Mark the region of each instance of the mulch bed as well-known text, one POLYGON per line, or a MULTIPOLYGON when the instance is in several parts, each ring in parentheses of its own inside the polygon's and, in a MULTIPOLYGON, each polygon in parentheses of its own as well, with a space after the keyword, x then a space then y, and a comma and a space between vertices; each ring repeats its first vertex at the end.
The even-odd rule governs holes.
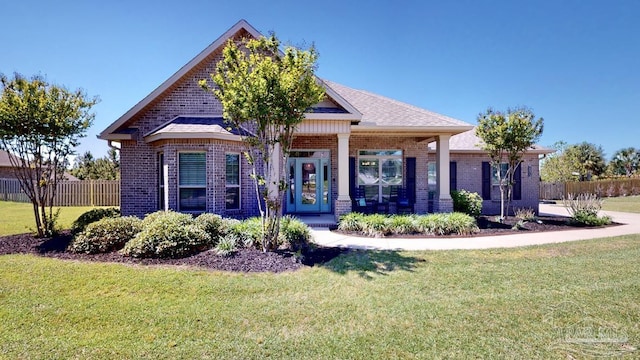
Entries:
MULTIPOLYGON (((125 263, 143 265, 166 265, 192 267, 213 270, 240 272, 276 272, 294 271, 305 267, 321 265, 342 254, 353 250, 339 248, 319 247, 308 253, 301 259, 296 258, 292 253, 283 251, 265 252, 253 249, 241 249, 232 255, 227 257, 220 256, 211 251, 205 251, 189 257, 177 259, 140 259, 123 256, 116 252, 92 255, 71 253, 65 250, 73 237, 67 232, 56 237, 47 239, 39 239, 30 234, 24 234, 0 237, 0 255, 7 254, 25 253, 54 258, 83 261, 125 263)), ((481 236, 576 229, 576 225, 570 224, 567 218, 559 217, 539 217, 539 222, 526 222, 521 230, 512 229, 517 220, 511 217, 503 223, 494 221, 494 217, 483 216, 478 219, 479 233, 471 236, 481 236)), ((417 235, 414 237, 424 237, 424 235, 417 235)))

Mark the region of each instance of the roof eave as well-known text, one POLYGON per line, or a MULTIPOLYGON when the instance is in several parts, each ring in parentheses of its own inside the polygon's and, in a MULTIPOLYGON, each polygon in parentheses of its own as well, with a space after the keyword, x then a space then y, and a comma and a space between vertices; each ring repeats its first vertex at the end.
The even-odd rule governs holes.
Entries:
POLYGON ((133 138, 132 134, 124 134, 112 133, 108 133, 106 134, 102 133, 97 136, 98 139, 105 140, 119 141, 124 140, 133 140, 133 138))
POLYGON ((113 123, 97 136, 101 139, 109 140, 108 136, 117 130, 121 126, 136 115, 160 95, 169 88, 183 76, 194 68, 221 46, 236 33, 243 29, 258 39, 261 35, 256 29, 243 19, 241 20, 228 30, 211 44, 159 86, 113 123))
POLYGON ((408 135, 413 134, 445 134, 456 135, 473 129, 473 126, 465 126, 461 125, 457 126, 387 126, 365 125, 353 125, 351 128, 352 133, 362 133, 381 132, 404 133, 408 135))
POLYGON ((356 114, 350 113, 352 114, 344 113, 305 113, 305 119, 310 120, 334 120, 357 121, 361 121, 362 115, 358 113, 356 114))
POLYGON ((187 139, 212 139, 234 141, 242 141, 242 137, 238 135, 231 134, 213 133, 206 133, 200 132, 196 133, 190 132, 165 132, 163 133, 153 134, 145 137, 144 139, 146 143, 151 143, 157 141, 164 140, 187 139))

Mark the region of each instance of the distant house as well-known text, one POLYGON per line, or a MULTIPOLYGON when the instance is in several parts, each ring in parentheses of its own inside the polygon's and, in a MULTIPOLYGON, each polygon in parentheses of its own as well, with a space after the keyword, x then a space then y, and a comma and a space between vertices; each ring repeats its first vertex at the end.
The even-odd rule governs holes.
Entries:
MULTIPOLYGON (((17 179, 14 167, 11 162, 9 157, 10 155, 9 153, 3 150, 0 150, 0 179, 17 179)), ((78 179, 65 171, 64 176, 64 180, 78 181, 78 179)))
MULTIPOLYGON (((414 211, 421 214, 430 211, 447 212, 453 209, 449 190, 466 188, 483 194, 487 211, 496 209, 495 186, 485 172, 486 154, 473 147, 472 125, 462 121, 362 90, 354 89, 328 80, 318 79, 326 91, 326 98, 311 109, 298 129, 286 168, 290 185, 283 206, 284 212, 293 214, 326 213, 338 215, 351 211, 356 192, 361 193, 369 202, 385 203, 400 189, 409 196, 414 211)), ((245 217, 257 214, 257 203, 252 183, 248 175, 249 166, 241 154, 244 148, 239 134, 229 130, 222 120, 222 104, 211 94, 198 87, 198 79, 208 79, 228 39, 256 38, 262 35, 243 19, 235 25, 102 132, 99 137, 110 142, 120 142, 121 180, 121 209, 123 214, 140 216, 161 209, 171 209, 184 212, 211 212, 226 216, 245 217)), ((542 150, 529 152, 520 175, 519 197, 514 193, 514 205, 537 209, 538 170, 537 157, 542 150)))

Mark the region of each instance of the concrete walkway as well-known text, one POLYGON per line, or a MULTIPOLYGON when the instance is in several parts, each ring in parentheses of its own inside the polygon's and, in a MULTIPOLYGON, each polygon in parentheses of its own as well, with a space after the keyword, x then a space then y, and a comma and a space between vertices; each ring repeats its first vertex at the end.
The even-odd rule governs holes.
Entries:
MULTIPOLYGON (((582 240, 640 233, 640 214, 613 212, 602 212, 612 217, 614 221, 624 225, 595 229, 582 229, 551 232, 544 232, 480 237, 440 238, 374 238, 351 236, 336 233, 324 228, 312 228, 312 235, 316 244, 332 247, 346 247, 360 249, 391 250, 439 250, 507 248, 582 240)), ((568 216, 566 209, 559 205, 540 204, 540 215, 559 215, 568 216)))

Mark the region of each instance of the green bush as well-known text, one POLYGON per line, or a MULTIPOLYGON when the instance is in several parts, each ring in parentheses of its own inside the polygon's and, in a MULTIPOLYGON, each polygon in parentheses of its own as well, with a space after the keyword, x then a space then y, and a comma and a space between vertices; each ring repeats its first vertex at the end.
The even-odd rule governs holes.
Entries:
POLYGON ((86 253, 90 254, 97 253, 103 253, 121 249, 125 244, 136 236, 142 229, 142 221, 136 217, 130 216, 126 217, 107 217, 87 225, 84 231, 75 236, 68 248, 69 251, 77 253, 86 253))
POLYGON ((107 217, 117 217, 121 215, 119 208, 97 208, 88 211, 82 214, 74 221, 72 225, 71 230, 73 234, 77 234, 85 230, 86 227, 90 224, 107 217))
POLYGON ((459 212, 467 214, 471 216, 476 217, 480 216, 482 209, 482 198, 478 193, 474 192, 470 192, 466 190, 461 190, 457 191, 452 191, 451 194, 453 201, 454 212, 459 212))
POLYGON ((144 229, 133 239, 127 243, 121 251, 122 255, 134 257, 149 257, 172 258, 183 257, 206 249, 212 247, 213 242, 209 234, 202 229, 195 221, 191 215, 187 214, 178 213, 171 211, 166 211, 161 214, 155 213, 148 216, 143 222, 144 229))
POLYGON ((220 237, 226 234, 226 225, 220 215, 208 213, 204 213, 195 218, 195 223, 210 236, 213 244, 217 243, 220 237))
POLYGON ((235 222, 231 223, 229 234, 235 235, 240 242, 246 247, 253 247, 258 249, 262 249, 262 227, 261 218, 257 217, 252 217, 239 222, 235 222))
POLYGON ((411 234, 418 233, 417 228, 415 222, 415 217, 411 215, 394 215, 389 218, 389 227, 391 232, 398 235, 411 234))
POLYGON ((279 244, 294 252, 304 252, 308 250, 311 242, 311 235, 309 227, 298 219, 292 217, 286 214, 281 220, 280 231, 279 236, 281 244, 279 244))
POLYGON ((362 225, 362 232, 367 236, 371 236, 378 237, 387 235, 391 232, 390 227, 390 222, 388 217, 384 215, 380 214, 371 214, 363 217, 362 225))
POLYGON ((599 216, 588 211, 577 210, 574 214, 570 220, 575 224, 583 226, 593 226, 595 227, 609 225, 612 221, 611 217, 607 216, 599 216))
POLYGON ((229 256, 233 254, 237 249, 238 237, 234 234, 230 234, 220 239, 214 250, 218 255, 223 256, 229 256))
POLYGON ((342 231, 358 232, 362 231, 362 227, 363 219, 365 216, 364 214, 357 212, 353 212, 342 215, 338 225, 338 229, 342 231))
POLYGON ((417 217, 417 222, 420 232, 431 235, 449 235, 453 234, 458 235, 468 235, 477 232, 478 228, 476 220, 469 215, 461 213, 457 213, 442 213, 425 215, 417 217))
POLYGON ((517 208, 519 209, 515 209, 515 217, 520 220, 525 222, 528 221, 534 221, 537 219, 534 210, 530 208, 517 208))

